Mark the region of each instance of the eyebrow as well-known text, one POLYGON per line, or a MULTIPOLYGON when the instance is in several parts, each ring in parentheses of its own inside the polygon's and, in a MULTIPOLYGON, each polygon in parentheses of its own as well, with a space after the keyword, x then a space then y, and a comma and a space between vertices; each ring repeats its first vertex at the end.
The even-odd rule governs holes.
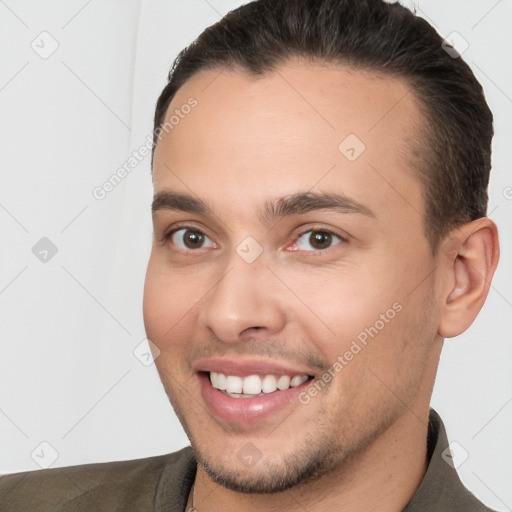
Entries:
POLYGON ((375 217, 374 212, 367 207, 356 201, 344 195, 331 193, 319 193, 307 192, 305 193, 299 193, 286 196, 276 201, 269 201, 266 203, 262 213, 262 220, 269 222, 278 218, 282 218, 288 216, 305 214, 313 211, 324 210, 329 210, 344 214, 351 213, 357 213, 372 217, 375 217))
POLYGON ((153 199, 152 206, 152 214, 159 210, 172 210, 198 214, 205 216, 213 215, 213 212, 209 206, 204 202, 189 195, 166 191, 163 191, 156 194, 153 199))
MULTIPOLYGON (((328 210, 346 214, 355 213, 375 217, 374 212, 362 204, 343 195, 331 193, 320 193, 307 192, 293 194, 274 200, 267 200, 260 214, 261 221, 268 223, 278 218, 309 213, 313 211, 328 210)), ((152 207, 152 213, 161 210, 172 210, 208 216, 215 215, 212 209, 202 200, 189 195, 168 191, 161 191, 154 196, 152 207)))

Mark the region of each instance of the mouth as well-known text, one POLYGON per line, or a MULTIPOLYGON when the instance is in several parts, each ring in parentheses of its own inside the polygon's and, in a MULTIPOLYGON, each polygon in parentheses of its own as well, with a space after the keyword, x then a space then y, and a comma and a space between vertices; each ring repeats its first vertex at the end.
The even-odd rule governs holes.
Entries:
POLYGON ((211 415, 218 420, 232 424, 256 424, 265 420, 277 420, 290 414, 290 408, 301 406, 298 397, 315 377, 305 368, 293 368, 266 361, 241 361, 219 359, 205 361, 194 366, 194 371, 199 380, 202 398, 211 415))
POLYGON ((284 391, 296 387, 313 378, 311 375, 277 375, 269 374, 262 376, 256 374, 243 377, 236 375, 227 375, 223 373, 211 371, 206 373, 211 383, 212 387, 222 392, 226 395, 233 398, 241 398, 248 399, 265 396, 280 391, 284 391))

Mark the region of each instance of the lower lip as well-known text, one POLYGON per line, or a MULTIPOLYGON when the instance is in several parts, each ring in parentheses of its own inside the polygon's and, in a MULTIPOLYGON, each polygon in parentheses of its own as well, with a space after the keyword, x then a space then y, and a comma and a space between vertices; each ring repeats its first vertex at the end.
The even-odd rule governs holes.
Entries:
POLYGON ((246 424, 269 418, 284 409, 291 404, 297 401, 298 396, 311 382, 311 380, 306 381, 300 385, 281 391, 276 391, 267 395, 253 398, 234 398, 217 389, 212 386, 208 375, 204 373, 198 374, 200 382, 202 396, 211 412, 219 419, 232 423, 246 424))

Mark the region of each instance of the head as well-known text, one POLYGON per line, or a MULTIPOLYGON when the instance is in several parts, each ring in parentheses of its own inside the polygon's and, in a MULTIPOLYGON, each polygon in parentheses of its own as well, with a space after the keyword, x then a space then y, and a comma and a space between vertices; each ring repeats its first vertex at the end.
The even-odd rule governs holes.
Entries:
POLYGON ((212 478, 227 487, 247 492, 275 492, 335 469, 361 454, 393 425, 426 416, 443 338, 457 335, 470 325, 483 304, 498 258, 496 226, 485 217, 493 120, 478 82, 461 58, 454 59, 442 48, 442 39, 428 23, 401 6, 377 0, 274 0, 253 2, 233 11, 209 28, 178 56, 156 106, 153 169, 155 192, 153 211, 155 237, 146 280, 144 314, 148 338, 161 350, 156 362, 163 384, 201 462, 212 478), (246 395, 287 377, 308 377, 300 386, 254 398, 225 397, 217 374, 228 375, 232 393, 240 383, 246 395), (246 464, 247 455, 258 464, 246 464))

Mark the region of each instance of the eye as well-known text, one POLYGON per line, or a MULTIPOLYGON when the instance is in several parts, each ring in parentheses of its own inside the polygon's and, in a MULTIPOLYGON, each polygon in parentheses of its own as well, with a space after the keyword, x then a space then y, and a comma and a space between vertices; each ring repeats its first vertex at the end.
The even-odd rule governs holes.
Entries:
POLYGON ((168 237, 172 243, 179 248, 185 250, 191 250, 212 247, 216 247, 215 243, 206 235, 202 231, 185 228, 182 228, 171 232, 168 237))
POLYGON ((319 251, 327 249, 343 241, 340 237, 331 232, 323 230, 311 230, 302 234, 293 245, 291 249, 293 250, 312 251, 319 251))

